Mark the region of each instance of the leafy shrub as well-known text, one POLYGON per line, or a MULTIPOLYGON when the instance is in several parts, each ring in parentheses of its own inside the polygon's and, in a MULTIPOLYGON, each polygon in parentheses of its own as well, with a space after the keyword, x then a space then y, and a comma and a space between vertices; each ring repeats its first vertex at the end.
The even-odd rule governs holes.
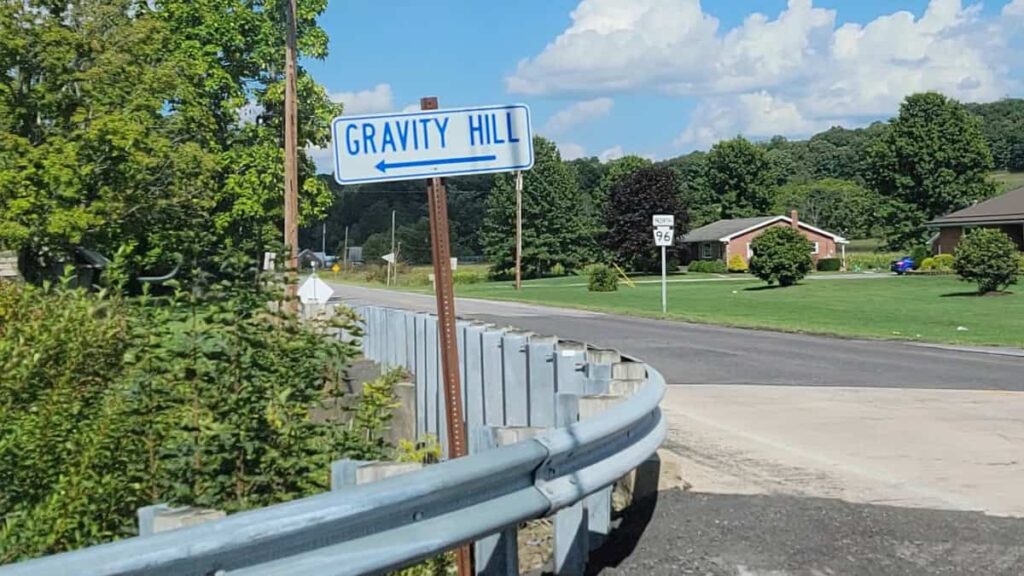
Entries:
POLYGON ((458 271, 458 270, 453 273, 453 283, 459 285, 477 284, 485 281, 486 279, 485 275, 481 273, 472 271, 458 271))
POLYGON ((618 286, 618 274, 614 269, 606 265, 600 264, 588 266, 588 290, 592 292, 609 292, 616 291, 618 286))
POLYGON ((561 263, 556 263, 550 268, 549 275, 557 277, 565 276, 567 273, 565 266, 561 263))
POLYGON ((891 262, 903 256, 901 253, 866 253, 862 254, 853 254, 847 256, 847 264, 849 269, 857 271, 872 270, 879 270, 888 271, 891 262))
POLYGON ((388 274, 388 269, 386 265, 368 264, 364 268, 364 279, 368 282, 374 282, 383 284, 387 282, 388 274))
POLYGON ((1013 240, 1006 234, 996 229, 982 228, 968 232, 958 245, 955 254, 954 269, 963 281, 974 282, 978 285, 978 292, 982 294, 1001 290, 1016 282, 1021 270, 1021 259, 1013 240))
POLYGON ((940 254, 932 258, 933 262, 933 269, 948 272, 952 271, 955 261, 954 255, 950 254, 940 254))
MULTIPOLYGON (((262 506, 326 490, 330 461, 346 456, 373 459, 385 456, 381 429, 387 425, 383 412, 392 398, 383 388, 355 408, 356 424, 348 428, 312 421, 309 410, 337 391, 343 365, 358 353, 354 345, 326 336, 326 321, 301 322, 296 316, 268 308, 267 302, 279 301, 280 287, 267 288, 258 271, 239 258, 226 258, 214 277, 200 273, 166 297, 125 298, 113 291, 91 293, 61 285, 0 285, 0 451, 0 563, 77 548, 135 534, 135 508, 158 501, 235 511, 262 506)), ((330 325, 355 332, 354 315, 344 308, 330 325)))
POLYGON ((936 269, 935 258, 929 257, 923 260, 920 265, 919 269, 923 271, 930 271, 936 269))
POLYGON ((929 257, 930 251, 928 247, 924 246, 915 246, 911 252, 911 257, 914 262, 914 269, 919 269, 925 259, 929 257))
POLYGON ((744 273, 748 271, 748 263, 740 254, 734 254, 729 259, 727 269, 729 273, 744 273))
POLYGON ((693 273, 704 273, 723 274, 727 272, 727 268, 724 262, 717 260, 699 260, 691 262, 688 266, 687 271, 693 273))
POLYGON ((789 286, 796 283, 810 272, 813 264, 811 254, 812 244, 802 233, 788 226, 781 226, 768 229, 753 240, 751 244, 753 255, 750 261, 750 272, 769 284, 777 283, 781 286, 789 286))
POLYGON ((842 260, 838 258, 824 258, 818 260, 816 264, 816 268, 818 271, 829 272, 834 272, 842 270, 842 260))

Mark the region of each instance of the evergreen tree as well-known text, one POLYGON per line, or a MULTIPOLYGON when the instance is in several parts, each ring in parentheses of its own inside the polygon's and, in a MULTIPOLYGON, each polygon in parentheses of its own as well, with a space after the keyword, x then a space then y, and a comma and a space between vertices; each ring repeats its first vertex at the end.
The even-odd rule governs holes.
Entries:
MULTIPOLYGON (((523 173, 523 244, 522 267, 524 277, 535 277, 551 273, 557 264, 567 272, 579 269, 593 257, 598 247, 595 235, 596 223, 592 215, 581 209, 585 200, 577 185, 573 171, 561 159, 555 144, 538 136, 534 139, 535 161, 533 169, 523 173)), ((515 254, 515 199, 514 174, 501 174, 494 180, 494 187, 488 199, 483 235, 484 252, 492 267, 492 275, 506 277, 514 272, 515 254)))

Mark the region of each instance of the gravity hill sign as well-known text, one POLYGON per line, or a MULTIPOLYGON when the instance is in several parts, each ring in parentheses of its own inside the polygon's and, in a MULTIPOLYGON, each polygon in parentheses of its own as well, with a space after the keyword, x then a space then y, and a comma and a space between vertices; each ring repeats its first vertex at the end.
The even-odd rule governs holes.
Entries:
POLYGON ((424 111, 392 114, 336 117, 331 124, 336 181, 341 184, 418 179, 447 176, 527 170, 533 166, 534 157, 529 109, 524 104, 424 111))

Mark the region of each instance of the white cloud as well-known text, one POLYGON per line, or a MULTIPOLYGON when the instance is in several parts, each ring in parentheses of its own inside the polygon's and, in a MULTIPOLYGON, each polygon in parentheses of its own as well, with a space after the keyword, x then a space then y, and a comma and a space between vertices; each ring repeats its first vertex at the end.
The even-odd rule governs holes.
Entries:
POLYGON ((833 124, 828 120, 816 120, 805 117, 796 104, 771 95, 766 90, 753 93, 708 98, 701 102, 692 114, 690 123, 676 141, 677 146, 706 148, 720 140, 742 135, 755 138, 772 136, 780 134, 805 136, 828 128, 833 124))
POLYGON ((603 91, 635 88, 652 82, 683 77, 701 77, 707 73, 706 52, 716 45, 717 19, 704 14, 698 0, 583 0, 571 14, 573 24, 552 42, 536 57, 520 61, 516 73, 506 79, 508 90, 515 93, 536 94, 565 91, 603 91))
POLYGON ((572 14, 572 24, 539 54, 524 60, 506 81, 509 91, 531 94, 598 93, 659 90, 670 94, 699 97, 698 106, 676 144, 703 144, 740 133, 752 136, 802 135, 836 123, 862 122, 893 115, 906 94, 933 89, 964 101, 989 101, 1013 92, 1019 85, 1011 71, 1021 69, 1010 41, 1020 25, 1015 16, 1024 16, 1024 0, 1014 0, 1003 7, 1001 16, 983 16, 979 4, 965 4, 964 0, 931 0, 920 18, 905 10, 886 14, 864 24, 847 23, 837 27, 837 11, 814 7, 812 0, 789 0, 786 8, 775 17, 752 13, 736 28, 719 32, 717 19, 704 12, 699 0, 638 0, 627 3, 610 0, 582 0, 572 14))
POLYGON ((333 174, 334 170, 334 160, 332 156, 332 150, 330 146, 323 148, 312 146, 307 146, 305 150, 306 154, 313 160, 317 168, 317 174, 333 174))
POLYGON ((577 102, 559 111, 551 117, 542 130, 545 135, 559 135, 579 124, 608 115, 613 107, 613 99, 604 97, 577 102))
POLYGON ((421 106, 418 102, 413 104, 410 104, 402 108, 402 113, 407 113, 419 111, 421 110, 421 106))
POLYGON ((581 145, 573 143, 566 142, 564 143, 558 143, 557 146, 562 159, 568 161, 586 157, 586 151, 581 145))
POLYGON ((347 92, 333 93, 329 95, 330 99, 335 102, 340 102, 344 104, 344 114, 350 115, 389 112, 393 110, 393 98, 390 84, 382 83, 371 89, 353 92, 347 92))
POLYGON ((1014 0, 1003 7, 1002 14, 1006 16, 1019 16, 1024 17, 1024 0, 1014 0))
POLYGON ((624 149, 620 144, 603 151, 598 155, 600 162, 605 163, 621 158, 625 155, 624 149))

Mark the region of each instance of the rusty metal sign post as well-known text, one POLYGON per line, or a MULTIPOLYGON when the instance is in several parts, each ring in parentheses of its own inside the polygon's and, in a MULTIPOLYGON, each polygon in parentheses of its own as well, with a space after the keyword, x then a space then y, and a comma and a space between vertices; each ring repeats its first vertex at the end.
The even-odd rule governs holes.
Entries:
MULTIPOLYGON (((448 456, 453 459, 467 455, 466 431, 464 422, 459 370, 453 281, 451 267, 446 185, 440 177, 429 179, 427 191, 432 255, 435 283, 436 303, 445 398, 445 414, 448 433, 448 456)), ((471 550, 467 544, 457 549, 457 567, 459 576, 472 576, 471 550)), ((438 98, 426 97, 420 100, 421 110, 438 110, 438 98)))
MULTIPOLYGON (((442 177, 484 173, 519 172, 531 169, 535 161, 529 108, 523 104, 503 105, 439 110, 437 97, 427 97, 420 100, 420 111, 356 116, 337 116, 331 123, 335 181, 341 185, 402 180, 427 179, 428 207, 435 285, 446 423, 448 434, 448 457, 453 459, 467 455, 468 447, 461 392, 446 188, 442 177)), ((460 576, 471 576, 472 565, 469 546, 458 549, 458 568, 460 576)))

